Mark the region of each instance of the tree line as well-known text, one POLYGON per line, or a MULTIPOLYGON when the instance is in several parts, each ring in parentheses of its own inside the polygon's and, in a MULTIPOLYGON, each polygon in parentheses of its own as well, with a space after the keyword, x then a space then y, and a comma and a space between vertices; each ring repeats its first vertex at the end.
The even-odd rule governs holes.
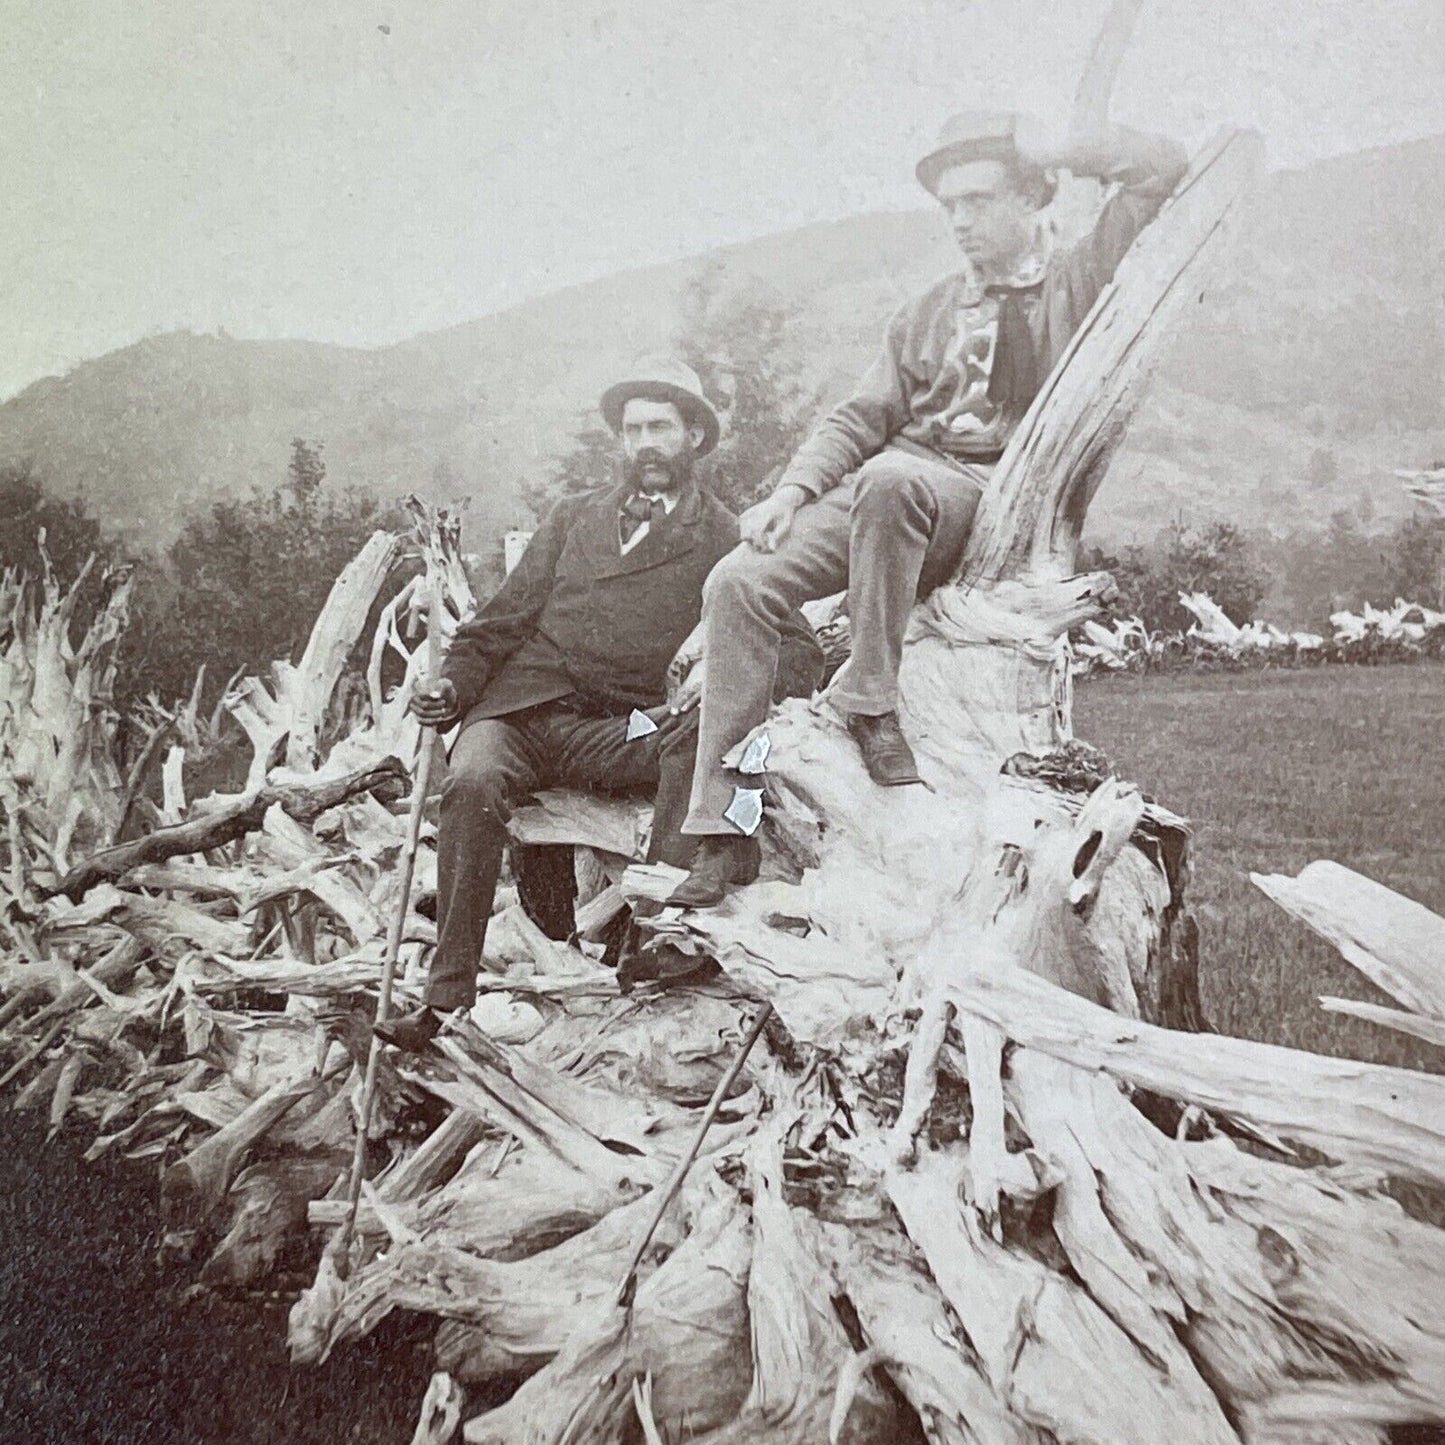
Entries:
POLYGON ((280 481, 269 489, 257 486, 249 496, 221 498, 187 518, 174 540, 160 553, 135 555, 109 534, 79 499, 61 501, 47 495, 28 465, 0 471, 0 567, 16 568, 38 578, 43 571, 42 547, 60 584, 69 586, 92 556, 96 559, 82 587, 75 619, 77 632, 87 626, 102 592, 103 573, 120 565, 135 569, 130 625, 120 642, 114 700, 124 715, 152 696, 166 706, 189 696, 201 667, 207 670, 201 701, 210 707, 237 671, 262 672, 274 658, 298 658, 332 583, 375 528, 398 524, 398 518, 373 496, 329 481, 321 446, 295 438, 280 481))
POLYGON ((1386 606, 1398 598, 1445 611, 1445 520, 1412 516, 1384 530, 1370 530, 1356 514, 1337 510, 1324 527, 1298 527, 1284 533, 1252 532, 1226 520, 1197 525, 1178 520, 1147 543, 1112 549, 1092 547, 1080 561, 1084 570, 1108 570, 1120 591, 1110 609, 1120 618, 1137 617, 1151 633, 1185 632, 1195 619, 1178 601, 1180 592, 1205 592, 1240 626, 1262 616, 1305 630, 1327 633, 1330 614, 1343 610, 1356 611, 1366 602, 1386 606))
MULTIPOLYGON (((151 695, 166 705, 189 695, 200 667, 207 669, 202 701, 210 708, 237 671, 260 672, 275 658, 298 658, 333 580, 375 528, 400 525, 395 506, 329 475, 320 443, 296 437, 273 485, 258 485, 248 496, 219 498, 186 518, 176 539, 156 555, 129 557, 80 500, 49 497, 31 468, 0 471, 0 566, 40 572, 39 533, 60 581, 72 581, 92 553, 98 559, 82 594, 78 625, 101 593, 101 572, 124 561, 138 568, 130 627, 120 650, 115 700, 123 715, 151 695)), ((1331 610, 1401 597, 1445 610, 1445 520, 1410 519, 1389 530, 1368 530, 1366 518, 1340 512, 1326 526, 1278 536, 1251 533, 1233 523, 1175 524, 1146 544, 1087 552, 1080 565, 1112 571, 1120 589, 1116 613, 1140 618, 1151 631, 1182 631, 1191 620, 1177 604, 1179 591, 1207 591, 1238 624, 1252 620, 1268 594, 1271 612, 1321 631, 1331 610)), ((698 271, 683 294, 675 349, 698 373, 724 424, 721 443, 700 467, 700 479, 736 512, 767 492, 816 416, 821 399, 803 383, 802 317, 763 283, 730 284, 717 266, 698 271)), ((590 410, 580 417, 571 442, 547 469, 522 489, 523 499, 537 517, 566 492, 610 484, 617 476, 617 445, 590 410)), ((468 539, 472 551, 487 550, 474 583, 482 596, 500 579, 499 539, 468 539)))

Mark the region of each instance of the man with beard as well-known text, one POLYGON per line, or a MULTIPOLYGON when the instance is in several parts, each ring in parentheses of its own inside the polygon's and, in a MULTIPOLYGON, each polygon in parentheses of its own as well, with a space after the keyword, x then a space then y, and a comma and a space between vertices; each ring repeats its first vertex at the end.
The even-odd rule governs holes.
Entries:
MULTIPOLYGON (((551 786, 619 793, 656 790, 649 860, 689 867, 695 844, 680 835, 696 754, 696 714, 683 702, 667 703, 668 666, 699 620, 703 580, 738 540, 737 519, 693 478, 694 463, 718 442, 719 421, 694 372, 673 359, 650 359, 602 395, 599 410, 622 444, 623 482, 614 488, 566 496, 551 509, 498 593, 457 631, 439 678, 424 681, 409 705, 424 726, 444 728, 461 718, 441 799, 438 845, 438 940, 421 1009, 377 1026, 378 1035, 403 1049, 419 1050, 436 1034, 443 1014, 474 1003, 478 970, 514 802, 529 793, 551 786)), ((822 654, 800 613, 783 618, 785 640, 768 691, 810 692, 822 676, 822 654)))
POLYGON ((973 113, 954 117, 915 174, 941 205, 962 253, 963 266, 893 315, 880 353, 850 398, 831 412, 798 450, 773 493, 740 518, 742 543, 712 574, 703 599, 707 676, 702 685, 699 759, 685 832, 702 840, 691 875, 667 901, 700 908, 720 901, 747 841, 725 816, 737 786, 749 783, 722 766, 722 759, 765 719, 771 698, 753 679, 767 678, 778 649, 779 621, 800 603, 847 589, 853 654, 829 691, 875 784, 894 787, 922 781, 897 714, 897 683, 905 632, 914 601, 947 580, 958 563, 993 465, 1123 256, 1184 174, 1186 156, 1173 142, 1121 129, 1053 148, 1027 136, 1014 115, 973 113), (1058 168, 1114 185, 1091 233, 1067 249, 1053 249, 1039 213, 1051 200, 1058 168))

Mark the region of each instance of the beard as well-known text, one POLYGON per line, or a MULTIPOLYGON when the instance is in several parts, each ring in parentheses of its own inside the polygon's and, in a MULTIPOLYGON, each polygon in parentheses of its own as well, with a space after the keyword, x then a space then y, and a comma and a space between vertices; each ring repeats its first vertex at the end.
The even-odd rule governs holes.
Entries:
POLYGON ((670 458, 655 448, 644 448, 634 457, 624 459, 623 468, 625 480, 633 490, 646 490, 656 492, 672 492, 678 490, 691 478, 696 455, 690 446, 685 445, 682 450, 670 458), (648 471, 653 465, 661 469, 661 474, 648 471))

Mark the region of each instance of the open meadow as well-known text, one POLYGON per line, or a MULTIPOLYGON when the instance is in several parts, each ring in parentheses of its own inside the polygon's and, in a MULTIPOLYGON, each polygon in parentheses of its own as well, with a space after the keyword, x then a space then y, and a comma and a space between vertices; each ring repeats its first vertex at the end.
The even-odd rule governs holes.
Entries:
POLYGON ((1191 897, 1201 932, 1201 980, 1207 1015, 1222 1032, 1319 1051, 1439 1069, 1439 1050, 1374 1025, 1324 1012, 1316 1002, 1321 993, 1387 1001, 1337 955, 1252 886, 1250 871, 1293 873, 1315 858, 1331 858, 1445 914, 1445 666, 1423 663, 1414 665, 1114 675, 1080 681, 1075 702, 1075 733, 1108 753, 1121 773, 1196 825, 1191 897))

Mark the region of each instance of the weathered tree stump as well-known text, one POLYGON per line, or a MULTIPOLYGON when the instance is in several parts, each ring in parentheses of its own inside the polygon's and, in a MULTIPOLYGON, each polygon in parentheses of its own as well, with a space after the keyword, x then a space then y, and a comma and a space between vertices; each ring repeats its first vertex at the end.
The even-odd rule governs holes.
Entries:
MULTIPOLYGON (((1211 148, 1120 269, 1001 462, 956 580, 920 606, 905 657, 902 708, 929 787, 877 791, 824 702, 787 704, 771 719, 764 879, 709 912, 657 914, 654 931, 719 966, 713 978, 622 998, 613 972, 506 907, 492 923, 482 1002, 426 1056, 389 1072, 351 1255, 332 1243, 290 1321, 293 1358, 313 1362, 401 1307, 440 1317, 442 1365, 469 1383, 526 1377, 508 1402, 465 1424, 474 1442, 952 1442, 1378 1441, 1386 1423, 1443 1418, 1445 1232, 1408 1217, 1383 1190, 1388 1177, 1445 1185, 1445 1081, 1423 1072, 1386 1069, 1202 1034, 1186 901, 1188 828, 1071 739, 1067 634, 1108 596, 1109 578, 1073 574, 1078 530, 1170 318, 1199 295, 1206 256, 1254 167, 1254 143, 1234 136, 1211 148), (775 1012, 641 1259, 634 1292, 621 1287, 652 1214, 762 1000, 775 1012)), ((96 727, 57 751, 56 712, 0 718, 0 741, 35 764, 12 781, 1 915, 7 1077, 29 1076, 16 1101, 96 1121, 100 1150, 160 1159, 178 1227, 224 1235, 209 1272, 214 1281, 250 1278, 279 1247, 281 1230, 355 1143, 356 1059, 380 968, 381 922, 396 909, 400 820, 374 795, 418 741, 400 692, 383 691, 383 658, 415 677, 422 650, 405 645, 404 619, 429 589, 417 578, 384 608, 369 667, 370 720, 322 756, 318 721, 393 551, 380 537, 338 584, 302 664, 230 697, 257 755, 245 795, 187 809, 176 766, 166 782, 171 829, 71 869, 75 839, 114 840, 119 790, 96 727)), ((1401 1002, 1370 1015, 1429 1041, 1445 1038, 1445 1009, 1431 971, 1439 924, 1382 901, 1361 881, 1309 874, 1261 881, 1401 1002), (1346 896, 1381 924, 1372 938, 1328 906, 1346 896)), ((596 922, 624 894, 664 896, 670 880, 643 866, 646 808, 549 794, 514 819, 519 837, 595 847, 596 922)), ((39 630, 21 618, 1 662, 21 695, 59 699, 55 679, 103 667, 120 603, 76 659, 64 656, 47 593, 39 630)), ((417 512, 421 553, 449 600, 443 631, 471 605, 453 521, 417 512)), ((438 1376, 415 1438, 446 1439, 463 1409, 460 1389, 438 1376)), ((435 928, 413 910, 405 915, 403 988, 414 983, 435 928)), ((347 1208, 333 1188, 306 1211, 316 1229, 334 1230, 347 1208)))
MULTIPOLYGON (((1257 146, 1237 135, 1211 149, 1120 270, 1002 461, 956 581, 920 607, 905 654, 901 708, 929 787, 877 791, 824 703, 788 703, 769 720, 765 879, 706 913, 663 912, 653 926, 672 943, 715 958, 729 990, 772 1003, 783 1026, 749 1070, 765 1102, 754 1133, 745 1120, 702 1161, 676 1213, 684 1242, 661 1250, 630 1311, 606 1294, 607 1271, 583 1285, 566 1331, 538 1331, 535 1352, 509 1334, 504 1361, 526 1356, 530 1378, 512 1401, 464 1427, 473 1442, 623 1441, 643 1427, 666 1439, 806 1441, 829 1438, 958 1441, 1219 1441, 1279 1438, 1347 1393, 1362 1367, 1360 1338, 1337 1324, 1352 1309, 1338 1289, 1340 1255, 1359 1229, 1388 1230, 1413 1266, 1367 1251, 1378 1304, 1445 1259, 1439 1232, 1413 1225, 1375 1192, 1343 1192, 1339 1176, 1251 1158, 1226 1139, 1164 1135, 1119 1087, 1136 1055, 1106 1048, 1105 1028, 1144 1030, 1179 1067, 1139 1070, 1150 1087, 1249 1121, 1255 1045, 1237 1045, 1235 1091, 1159 1025, 1200 1026, 1192 934, 1182 904, 1187 828, 1071 742, 1067 634, 1108 597, 1110 579, 1073 573, 1079 528, 1169 318, 1198 294, 1205 254, 1256 164, 1257 146), (718 1392, 738 1358, 752 1361, 746 1396, 718 1392), (709 1350, 692 1349, 700 1307, 712 1321, 709 1350), (653 1346, 662 1299, 674 1349, 653 1346), (710 1298, 730 1280, 736 1304, 710 1298)), ((605 1134, 592 1102, 552 1090, 550 1123, 533 1116, 524 1153, 583 1198, 585 1257, 602 1260, 611 1222, 643 1203, 630 1188, 665 1152, 644 1139, 631 1169, 589 1162, 574 1130, 605 1134)), ((1403 1302, 1372 1322, 1398 1352, 1349 1423, 1314 1438, 1374 1439, 1377 1422, 1418 1412, 1440 1377, 1443 1338, 1403 1302)), ((1411 1135, 1405 1117, 1440 1091, 1415 1075, 1395 1135, 1380 1121, 1332 1144, 1336 1157, 1408 1174, 1445 1174, 1435 1134, 1411 1135)), ((520 828, 531 836, 625 848, 626 826, 598 830, 557 798, 520 828)), ((1331 1086, 1325 1063, 1294 1071, 1308 1103, 1276 1112, 1281 1133, 1307 1137, 1331 1086)), ((622 880, 631 896, 665 896, 667 876, 636 866, 622 880)), ((372 1288, 409 1269, 405 1250, 372 1266, 372 1288)), ((664 1030, 681 1002, 674 993, 647 1002, 664 1030)), ((503 1127, 521 1127, 496 1100, 473 1104, 503 1127)), ((467 1336, 474 1370, 487 1372, 481 1333, 467 1336)), ((460 1178, 451 1187, 458 1203, 479 1187, 460 1178)))

